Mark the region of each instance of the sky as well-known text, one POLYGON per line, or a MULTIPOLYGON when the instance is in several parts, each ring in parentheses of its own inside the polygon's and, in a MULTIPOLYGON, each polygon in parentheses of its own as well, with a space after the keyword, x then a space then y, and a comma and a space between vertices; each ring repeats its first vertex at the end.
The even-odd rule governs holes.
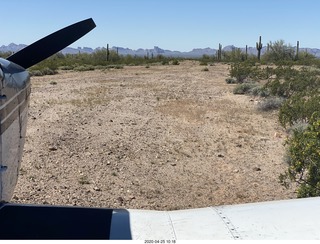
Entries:
POLYGON ((200 0, 42 0, 1 0, 1 22, 0 46, 12 43, 28 45, 49 34, 76 22, 92 17, 97 27, 70 47, 89 47, 94 48, 98 47, 115 46, 134 49, 158 47, 174 51, 190 51, 195 48, 217 48, 221 42, 222 46, 233 45, 239 47, 254 46, 261 35, 263 45, 281 39, 294 47, 299 40, 301 47, 320 48, 320 1, 316 0, 200 0))

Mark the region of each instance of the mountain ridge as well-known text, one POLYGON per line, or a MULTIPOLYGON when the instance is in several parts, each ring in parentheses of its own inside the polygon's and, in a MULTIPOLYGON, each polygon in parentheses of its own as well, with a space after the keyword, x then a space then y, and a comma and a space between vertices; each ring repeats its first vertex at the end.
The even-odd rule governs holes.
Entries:
MULTIPOLYGON (((114 46, 109 50, 117 51, 119 55, 145 56, 150 56, 155 55, 153 56, 161 55, 171 57, 194 58, 202 57, 204 55, 216 55, 217 49, 212 48, 208 47, 204 48, 195 48, 190 51, 186 52, 167 50, 161 48, 157 46, 151 49, 145 49, 141 48, 137 49, 132 49, 124 47, 118 47, 114 46)), ((92 53, 99 50, 103 49, 105 47, 99 47, 94 49, 90 47, 80 47, 76 48, 68 47, 61 51, 61 53, 66 54, 88 53, 92 53)), ((8 45, 4 45, 0 46, 0 52, 9 52, 14 53, 26 47, 28 45, 11 43, 8 45)), ((315 57, 320 58, 320 49, 316 48, 300 48, 300 52, 307 52, 314 55, 315 57)), ((233 45, 228 45, 222 48, 223 51, 231 51, 238 48, 243 52, 245 52, 245 48, 241 47, 237 47, 233 45)), ((256 55, 257 51, 255 47, 248 47, 248 55, 256 55)), ((266 52, 267 47, 262 47, 262 54, 266 52)))

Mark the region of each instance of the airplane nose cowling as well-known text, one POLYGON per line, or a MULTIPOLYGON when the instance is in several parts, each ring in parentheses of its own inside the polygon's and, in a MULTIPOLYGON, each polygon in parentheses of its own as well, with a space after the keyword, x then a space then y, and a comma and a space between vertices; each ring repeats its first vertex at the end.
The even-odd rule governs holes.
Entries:
POLYGON ((0 76, 0 78, 2 81, 2 87, 19 88, 17 89, 22 88, 26 86, 26 85, 30 80, 30 76, 28 72, 22 67, 16 64, 5 59, 0 58, 0 65, 2 72, 1 72, 3 77, 2 80, 0 76))
POLYGON ((18 178, 25 139, 27 122, 27 114, 31 89, 29 73, 23 68, 16 64, 4 59, 0 59, 0 109, 0 202, 8 202, 12 197, 18 178))

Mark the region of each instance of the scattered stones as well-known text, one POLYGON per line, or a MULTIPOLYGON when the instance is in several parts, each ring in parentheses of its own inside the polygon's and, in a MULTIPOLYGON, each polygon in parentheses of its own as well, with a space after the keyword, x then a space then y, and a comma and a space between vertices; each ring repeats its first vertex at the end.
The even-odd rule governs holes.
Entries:
POLYGON ((101 189, 99 187, 95 186, 94 185, 93 190, 97 191, 101 191, 101 189))
POLYGON ((261 168, 256 166, 252 169, 255 171, 261 171, 261 168))
POLYGON ((12 201, 33 204, 41 204, 45 200, 51 204, 60 205, 72 205, 96 207, 120 207, 140 209, 168 210, 189 208, 254 201, 291 198, 296 194, 281 189, 277 180, 278 174, 286 169, 287 165, 282 164, 282 141, 273 137, 276 128, 285 137, 284 132, 276 127, 277 116, 272 114, 265 116, 257 115, 243 96, 233 96, 232 91, 233 87, 225 85, 224 77, 229 73, 226 65, 216 64, 217 74, 204 77, 187 64, 181 62, 181 66, 174 66, 174 73, 171 66, 152 66, 154 74, 135 66, 119 72, 113 72, 97 70, 91 73, 64 71, 54 76, 63 89, 49 90, 42 86, 49 77, 32 77, 34 85, 31 99, 26 147, 22 162, 16 194, 12 201), (124 90, 118 88, 122 80, 126 86, 124 90), (253 183, 264 180, 263 186, 253 183), (57 96, 57 91, 64 95, 57 96), (266 145, 263 138, 268 138, 266 145), (84 99, 89 101, 84 104, 84 99))
POLYGON ((125 203, 124 202, 124 198, 122 197, 118 197, 117 199, 120 203, 121 204, 125 203))
POLYGON ((48 147, 49 151, 57 151, 59 149, 55 146, 50 146, 48 147))

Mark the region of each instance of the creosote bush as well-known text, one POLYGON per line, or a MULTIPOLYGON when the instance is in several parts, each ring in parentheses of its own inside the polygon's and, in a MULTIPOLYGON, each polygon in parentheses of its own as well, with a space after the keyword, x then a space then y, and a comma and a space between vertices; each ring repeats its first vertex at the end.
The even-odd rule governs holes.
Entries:
POLYGON ((258 103, 257 108, 260 111, 269 111, 278 110, 279 121, 282 126, 288 130, 288 139, 286 143, 288 152, 286 156, 286 161, 289 165, 287 172, 280 175, 280 183, 287 187, 293 182, 298 184, 298 197, 307 197, 320 196, 320 93, 320 80, 319 61, 305 57, 308 61, 306 64, 310 65, 312 60, 314 66, 310 67, 305 65, 301 66, 302 60, 293 60, 293 53, 288 46, 281 49, 283 42, 277 42, 264 61, 271 60, 278 66, 267 67, 248 62, 233 63, 230 67, 230 78, 226 79, 227 84, 240 83, 234 89, 234 94, 247 94, 256 96, 265 97, 258 103), (298 62, 299 66, 294 66, 294 62, 298 62), (254 83, 253 80, 260 83, 254 83))
POLYGON ((287 142, 288 148, 287 157, 287 161, 289 165, 288 171, 284 174, 281 174, 279 178, 281 183, 285 186, 288 187, 292 181, 297 183, 299 185, 298 192, 298 197, 311 197, 320 196, 320 119, 318 114, 314 113, 309 123, 309 126, 305 130, 301 129, 294 130, 293 135, 287 142))
POLYGON ((236 94, 250 94, 253 88, 254 88, 258 85, 254 83, 241 83, 243 84, 239 84, 234 88, 233 93, 236 94))
POLYGON ((176 59, 172 61, 172 65, 179 65, 180 64, 178 60, 176 59))
POLYGON ((258 103, 257 108, 260 111, 268 111, 275 110, 279 109, 282 105, 284 101, 284 99, 279 97, 269 97, 263 100, 258 103))
POLYGON ((233 78, 228 78, 225 80, 227 84, 235 84, 238 82, 233 78))

